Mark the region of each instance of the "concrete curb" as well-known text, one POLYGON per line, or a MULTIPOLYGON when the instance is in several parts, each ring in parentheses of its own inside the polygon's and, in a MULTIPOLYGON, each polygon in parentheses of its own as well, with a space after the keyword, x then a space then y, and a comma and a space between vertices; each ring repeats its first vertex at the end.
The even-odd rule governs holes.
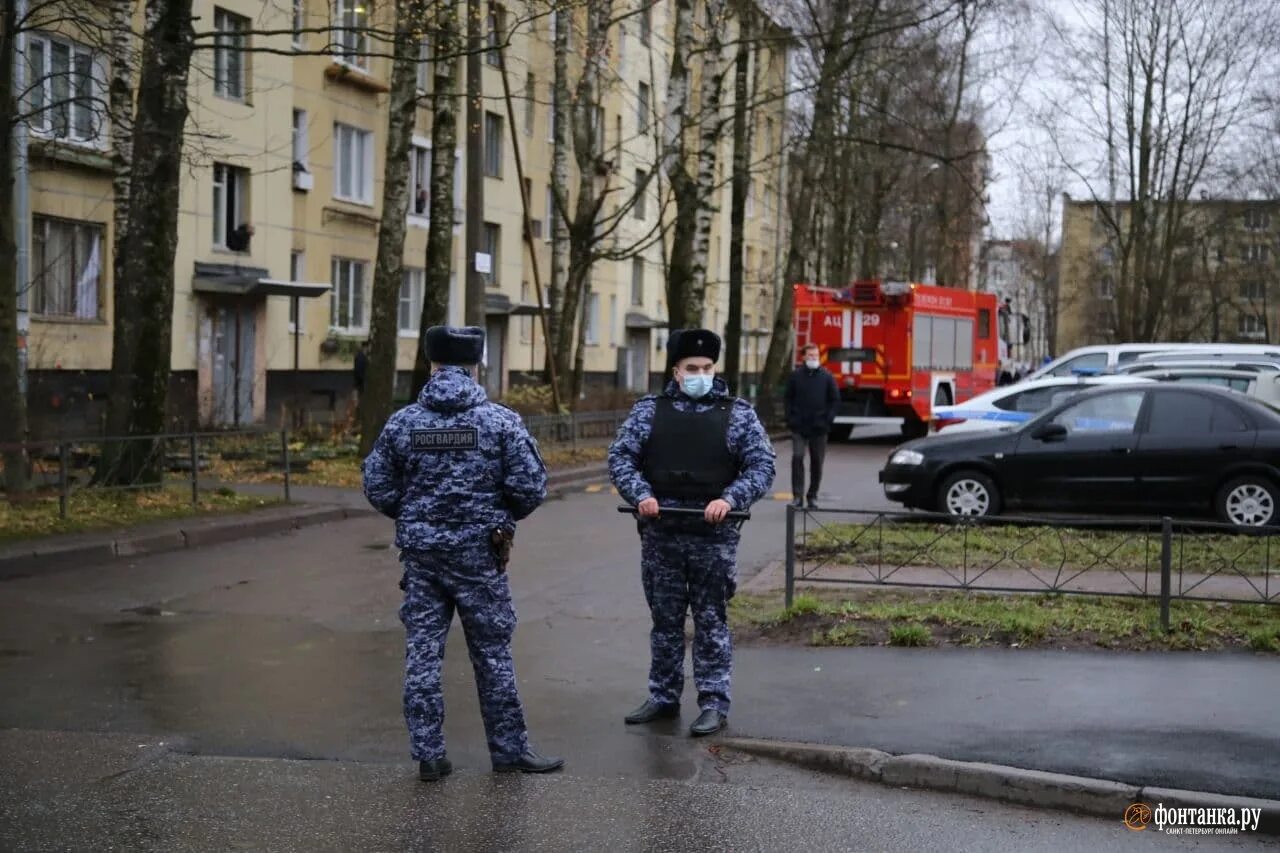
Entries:
POLYGON ((9 554, 0 555, 0 581, 16 579, 34 574, 95 564, 120 558, 141 556, 271 535, 340 520, 375 515, 374 511, 340 507, 300 507, 284 516, 275 511, 268 517, 255 518, 251 515, 194 518, 186 520, 181 528, 176 530, 132 533, 126 530, 104 535, 112 538, 71 544, 63 543, 33 544, 9 554))
POLYGON ((895 755, 874 749, 749 738, 721 738, 720 745, 731 750, 886 785, 955 792, 1027 806, 1065 810, 1122 821, 1127 806, 1137 802, 1174 808, 1253 808, 1263 810, 1258 833, 1280 836, 1280 801, 1145 786, 985 763, 957 761, 924 754, 895 755))

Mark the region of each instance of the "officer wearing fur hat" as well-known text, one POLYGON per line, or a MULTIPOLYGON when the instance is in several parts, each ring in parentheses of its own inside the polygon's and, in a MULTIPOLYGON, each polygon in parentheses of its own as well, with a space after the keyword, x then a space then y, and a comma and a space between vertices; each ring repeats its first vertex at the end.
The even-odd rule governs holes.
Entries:
POLYGON ((608 451, 611 478, 620 495, 638 510, 641 541, 642 583, 652 619, 649 699, 624 719, 630 725, 678 716, 684 683, 685 613, 692 611, 694 626, 692 660, 700 714, 689 729, 694 736, 710 735, 725 727, 730 707, 731 643, 725 610, 736 589, 736 555, 740 534, 735 524, 724 521, 731 510, 745 510, 767 493, 775 474, 774 450, 751 405, 729 395, 725 382, 714 374, 721 347, 720 337, 705 329, 673 330, 668 343, 668 381, 663 392, 637 401, 608 451), (702 509, 702 517, 663 515, 664 506, 702 509))
POLYGON ((477 327, 437 327, 428 330, 424 346, 433 371, 416 402, 392 415, 363 465, 364 494, 376 509, 396 521, 396 546, 401 549, 403 603, 399 613, 407 638, 404 710, 413 754, 424 782, 443 778, 453 770, 444 748, 441 673, 446 638, 455 609, 459 614, 475 674, 493 771, 542 773, 561 768, 563 759, 540 756, 529 747, 524 713, 517 689, 510 646, 516 619, 504 564, 516 522, 532 513, 546 497, 547 474, 536 445, 516 413, 490 401, 471 373, 483 354, 484 332, 477 327))

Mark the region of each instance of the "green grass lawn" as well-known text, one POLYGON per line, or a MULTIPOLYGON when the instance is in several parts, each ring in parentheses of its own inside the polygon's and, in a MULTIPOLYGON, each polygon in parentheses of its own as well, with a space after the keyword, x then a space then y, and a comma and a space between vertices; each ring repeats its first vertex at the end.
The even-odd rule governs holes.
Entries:
POLYGON ((731 604, 731 621, 741 642, 830 646, 883 645, 910 646, 1003 646, 1061 648, 1156 649, 1241 649, 1280 653, 1280 606, 1257 604, 1224 605, 1194 602, 1172 602, 1169 634, 1160 628, 1158 603, 1136 599, 1066 595, 982 595, 961 593, 868 590, 798 595, 790 609, 783 608, 780 596, 739 595, 731 604))
POLYGON ((173 486, 155 490, 105 491, 89 488, 71 493, 67 519, 60 519, 58 499, 45 497, 16 505, 0 500, 0 543, 68 533, 77 533, 126 527, 157 520, 216 514, 240 513, 279 503, 275 500, 239 495, 226 489, 201 492, 198 505, 192 506, 190 487, 173 486))

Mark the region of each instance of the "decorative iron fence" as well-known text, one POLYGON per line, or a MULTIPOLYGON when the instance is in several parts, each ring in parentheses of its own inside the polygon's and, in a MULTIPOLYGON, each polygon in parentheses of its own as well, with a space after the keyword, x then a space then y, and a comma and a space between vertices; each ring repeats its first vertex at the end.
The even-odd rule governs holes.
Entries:
POLYGON ((1272 543, 1280 528, 1244 528, 1207 522, 1159 519, 958 518, 946 515, 832 509, 810 510, 788 507, 786 525, 786 605, 792 605, 796 583, 911 587, 1007 593, 1033 592, 1159 598, 1163 625, 1168 628, 1168 606, 1172 599, 1214 602, 1280 604, 1280 576, 1272 543))
POLYGON ((32 503, 57 500, 60 518, 66 519, 76 511, 78 497, 89 494, 105 494, 147 490, 180 491, 198 507, 201 491, 219 488, 221 484, 233 481, 244 471, 271 473, 270 480, 280 482, 283 500, 290 500, 291 474, 299 465, 291 458, 288 431, 249 430, 135 436, 86 437, 0 445, 0 485, 4 482, 5 453, 17 448, 25 451, 27 489, 19 496, 7 496, 11 502, 32 503))
POLYGON ((532 415, 523 417, 526 428, 540 444, 569 444, 576 450, 579 442, 599 442, 611 440, 629 414, 629 410, 574 413, 559 415, 532 415))

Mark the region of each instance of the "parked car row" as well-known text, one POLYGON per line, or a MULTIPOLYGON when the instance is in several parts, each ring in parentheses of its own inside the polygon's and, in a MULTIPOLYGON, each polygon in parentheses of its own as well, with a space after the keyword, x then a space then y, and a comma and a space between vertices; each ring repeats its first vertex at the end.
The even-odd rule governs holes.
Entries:
MULTIPOLYGON (((969 516, 994 515, 1011 508, 1098 513, 1214 513, 1225 522, 1246 527, 1280 524, 1280 410, 1254 395, 1198 382, 1130 375, 1032 381, 1005 387, 951 409, 942 432, 895 448, 880 476, 887 497, 909 507, 969 516)), ((1254 371, 1252 383, 1274 384, 1273 372, 1254 371)))

